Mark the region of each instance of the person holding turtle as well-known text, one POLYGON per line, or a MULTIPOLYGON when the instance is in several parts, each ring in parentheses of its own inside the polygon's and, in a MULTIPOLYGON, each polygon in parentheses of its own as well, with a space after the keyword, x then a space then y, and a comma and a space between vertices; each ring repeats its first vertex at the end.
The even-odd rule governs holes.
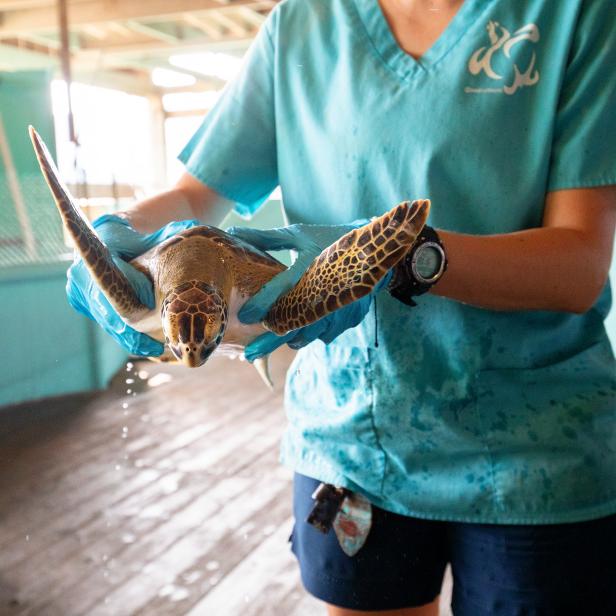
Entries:
MULTIPOLYGON (((217 226, 231 208, 250 216, 279 185, 291 227, 266 231, 235 229, 234 234, 265 250, 296 249, 299 259, 252 298, 239 315, 244 322, 258 322, 278 296, 292 286, 315 255, 354 224, 381 213, 403 199, 431 198, 430 223, 382 290, 282 339, 268 332, 245 349, 250 361, 284 344, 300 349, 287 376, 286 399, 289 423, 282 445, 282 461, 295 471, 293 547, 307 591, 327 603, 330 616, 372 613, 405 616, 436 615, 444 568, 451 562, 454 580, 452 608, 456 615, 616 614, 616 364, 603 323, 611 305, 608 278, 616 223, 616 9, 610 0, 285 0, 275 7, 254 42, 240 74, 228 87, 180 156, 188 170, 172 190, 142 202, 117 217, 105 217, 94 224, 117 256, 131 258, 162 237, 158 229, 171 221, 194 219, 217 226), (312 494, 320 483, 334 500, 335 529, 323 534, 305 521, 316 510, 312 494)), ((72 304, 92 315, 134 354, 160 354, 160 344, 131 330, 112 315, 96 314, 97 290, 77 263, 68 276, 72 304)), ((134 270, 130 282, 146 298, 149 284, 134 270)))

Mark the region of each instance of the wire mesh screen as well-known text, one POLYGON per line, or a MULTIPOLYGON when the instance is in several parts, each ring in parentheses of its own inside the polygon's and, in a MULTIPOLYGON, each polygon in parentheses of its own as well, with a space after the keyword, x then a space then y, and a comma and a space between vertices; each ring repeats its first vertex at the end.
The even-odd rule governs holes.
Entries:
POLYGON ((0 268, 26 264, 55 262, 71 258, 73 250, 65 244, 61 222, 49 190, 40 173, 24 173, 17 176, 18 187, 15 186, 15 179, 11 179, 4 169, 0 169, 0 268))
MULTIPOLYGON (((56 262, 73 258, 72 242, 64 231, 59 214, 48 187, 40 173, 22 173, 11 178, 2 168, 0 162, 0 269, 20 265, 56 262)), ((125 208, 135 200, 136 188, 128 184, 112 185, 89 185, 85 183, 73 184, 68 183, 68 187, 82 213, 91 220, 105 213, 111 213, 125 208)))

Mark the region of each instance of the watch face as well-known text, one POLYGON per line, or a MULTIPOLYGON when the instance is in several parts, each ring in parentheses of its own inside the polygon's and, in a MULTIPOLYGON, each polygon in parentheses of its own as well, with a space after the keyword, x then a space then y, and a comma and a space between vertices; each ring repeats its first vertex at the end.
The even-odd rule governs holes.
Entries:
POLYGON ((426 243, 418 248, 414 256, 414 270, 417 275, 427 282, 431 281, 440 274, 443 262, 443 257, 440 248, 434 244, 426 243))

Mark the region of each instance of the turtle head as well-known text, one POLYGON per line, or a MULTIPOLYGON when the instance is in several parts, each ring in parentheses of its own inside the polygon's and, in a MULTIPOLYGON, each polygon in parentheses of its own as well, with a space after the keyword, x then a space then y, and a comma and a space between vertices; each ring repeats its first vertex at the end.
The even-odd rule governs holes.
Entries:
POLYGON ((161 312, 163 330, 166 342, 175 357, 183 364, 189 367, 200 367, 210 356, 222 340, 226 328, 228 313, 227 304, 219 289, 207 283, 196 280, 191 280, 173 288, 163 300, 161 312))

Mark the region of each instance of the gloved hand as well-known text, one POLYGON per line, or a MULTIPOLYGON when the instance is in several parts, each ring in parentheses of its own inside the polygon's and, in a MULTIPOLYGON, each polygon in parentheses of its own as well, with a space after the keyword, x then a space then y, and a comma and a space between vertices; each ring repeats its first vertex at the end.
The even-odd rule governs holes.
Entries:
MULTIPOLYGON (((69 302, 76 310, 95 321, 122 346, 132 354, 143 356, 160 356, 164 350, 164 344, 128 326, 115 311, 98 286, 92 279, 80 256, 76 254, 74 262, 69 269, 67 275, 67 294, 69 302)), ((155 302, 153 288, 146 276, 122 259, 132 259, 179 232, 201 224, 196 220, 173 222, 150 234, 141 234, 134 230, 126 219, 113 215, 105 215, 96 219, 92 225, 100 239, 109 249, 116 264, 124 273, 135 290, 141 302, 150 308, 154 308, 155 302)))
MULTIPOLYGON (((262 230, 249 228, 231 227, 227 232, 264 251, 272 251, 289 249, 297 252, 297 258, 291 267, 279 274, 261 288, 241 309, 238 316, 239 320, 244 323, 256 323, 262 320, 278 297, 292 288, 299 280, 312 261, 327 247, 348 232, 369 222, 366 218, 346 225, 320 225, 298 224, 276 229, 262 230)), ((258 358, 271 352, 286 343, 291 348, 298 349, 318 338, 327 344, 347 329, 359 325, 369 310, 373 295, 389 283, 392 275, 390 271, 376 286, 373 292, 311 324, 282 336, 267 332, 257 338, 245 348, 245 357, 251 362, 258 358)))

